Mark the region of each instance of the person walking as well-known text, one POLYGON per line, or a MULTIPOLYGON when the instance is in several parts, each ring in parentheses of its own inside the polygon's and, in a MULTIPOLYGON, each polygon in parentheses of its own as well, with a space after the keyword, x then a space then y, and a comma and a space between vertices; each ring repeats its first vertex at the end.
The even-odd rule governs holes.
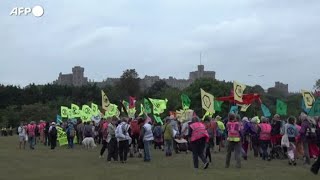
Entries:
POLYGON ((31 121, 30 124, 27 125, 27 130, 28 140, 30 145, 30 149, 34 150, 35 142, 36 135, 35 137, 35 135, 36 125, 34 121, 31 121))
POLYGON ((310 165, 311 162, 309 152, 309 146, 308 131, 310 131, 311 127, 311 125, 306 114, 305 113, 301 113, 300 116, 300 118, 302 122, 300 131, 300 135, 303 147, 304 153, 304 159, 305 157, 304 165, 310 165))
POLYGON ((123 118, 121 123, 117 126, 115 133, 115 137, 116 137, 119 144, 119 155, 121 163, 126 163, 127 161, 127 157, 129 150, 129 145, 131 142, 131 137, 130 137, 128 132, 130 127, 126 118, 123 118))
POLYGON ((74 126, 71 122, 69 122, 66 130, 67 137, 68 143, 68 147, 69 149, 73 149, 74 145, 74 138, 76 134, 74 126))
POLYGON ((236 121, 236 117, 235 114, 231 113, 228 116, 227 128, 228 132, 228 139, 227 137, 228 144, 227 151, 225 168, 229 168, 230 164, 231 154, 234 150, 236 162, 236 166, 237 168, 241 168, 241 159, 240 157, 241 153, 240 134, 241 129, 240 126, 239 122, 236 121))
POLYGON ((295 121, 296 121, 295 117, 291 116, 288 118, 288 122, 284 127, 284 133, 287 134, 289 142, 289 145, 287 153, 288 155, 289 160, 288 164, 290 165, 294 164, 292 165, 296 166, 295 156, 296 146, 296 137, 297 137, 299 133, 295 125, 295 121))
POLYGON ((143 126, 142 125, 140 136, 142 137, 144 149, 144 162, 150 162, 151 160, 150 145, 151 143, 154 139, 152 131, 152 127, 149 120, 147 118, 146 120, 143 126))
POLYGON ((115 134, 117 119, 114 117, 113 117, 111 122, 108 126, 108 135, 107 139, 108 147, 108 152, 107 161, 110 162, 111 160, 112 157, 114 161, 118 161, 118 152, 117 137, 116 139, 115 134))
POLYGON ((57 141, 57 130, 55 122, 52 122, 48 132, 49 132, 50 146, 52 150, 55 149, 57 141))
POLYGON ((107 120, 103 120, 105 121, 103 122, 101 132, 102 130, 102 147, 100 151, 100 155, 99 158, 102 158, 106 148, 107 148, 108 144, 107 142, 108 132, 108 124, 109 124, 107 120))
POLYGON ((264 117, 261 119, 262 123, 257 126, 259 126, 258 131, 259 136, 259 140, 262 151, 262 159, 270 161, 271 159, 268 152, 268 148, 271 144, 270 139, 271 141, 271 131, 272 127, 271 126, 268 122, 268 119, 264 117))
POLYGON ((194 168, 197 169, 199 168, 199 162, 198 158, 200 158, 202 161, 204 165, 204 169, 207 169, 209 165, 209 162, 206 160, 205 155, 205 151, 206 142, 209 142, 209 135, 204 124, 199 121, 201 120, 197 117, 193 117, 192 120, 192 121, 189 126, 189 131, 190 143, 192 151, 194 168))
POLYGON ((162 131, 164 135, 164 143, 165 155, 168 156, 172 156, 173 139, 173 130, 170 122, 171 120, 170 118, 166 118, 165 123, 162 128, 162 131))
POLYGON ((22 144, 23 144, 23 149, 25 149, 26 142, 27 136, 26 132, 26 128, 23 122, 21 122, 19 127, 18 127, 19 143, 19 149, 20 149, 22 148, 22 144))
MULTIPOLYGON (((313 174, 317 175, 319 171, 320 167, 320 157, 319 155, 317 159, 311 167, 311 169, 310 169, 313 174)), ((316 131, 317 143, 318 147, 320 148, 320 118, 319 116, 316 120, 316 129, 315 133, 316 131)))

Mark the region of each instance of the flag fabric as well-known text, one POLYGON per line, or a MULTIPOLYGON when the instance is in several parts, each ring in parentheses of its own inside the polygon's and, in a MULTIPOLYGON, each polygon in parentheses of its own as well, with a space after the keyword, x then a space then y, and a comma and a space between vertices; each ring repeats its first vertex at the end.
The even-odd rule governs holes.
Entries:
POLYGON ((181 95, 182 107, 184 110, 189 109, 191 102, 190 98, 185 94, 183 94, 181 95))
POLYGON ((68 117, 68 114, 69 108, 64 106, 61 106, 61 117, 66 118, 68 117))
POLYGON ((158 114, 158 115, 164 112, 165 108, 166 110, 167 99, 164 100, 160 99, 155 99, 149 98, 150 101, 153 107, 153 114, 158 114))
POLYGON ((73 118, 80 117, 80 110, 79 106, 75 104, 71 104, 71 110, 72 116, 73 118))
POLYGON ((207 110, 202 119, 203 120, 206 118, 204 117, 208 117, 207 116, 212 118, 213 115, 214 114, 208 111, 207 110))
POLYGON ((311 109, 306 108, 305 102, 303 98, 302 97, 301 103, 301 107, 306 114, 308 114, 310 110, 311 109))
POLYGON ((74 118, 72 114, 72 109, 68 109, 68 119, 70 119, 74 118))
POLYGON ((159 116, 155 115, 154 116, 156 122, 161 124, 162 126, 163 124, 163 122, 159 116))
POLYGON ((223 101, 220 101, 214 100, 214 110, 220 112, 221 112, 221 108, 223 101))
POLYGON ((267 107, 266 105, 262 104, 261 103, 261 107, 264 117, 271 117, 271 115, 270 111, 267 107))
POLYGON ((318 99, 313 103, 313 105, 308 114, 308 115, 313 117, 316 116, 320 116, 320 98, 316 98, 318 99))
POLYGON ((276 113, 280 115, 287 115, 287 104, 282 101, 277 99, 276 108, 276 113))
POLYGON ((150 114, 152 111, 151 106, 152 106, 149 101, 148 99, 144 99, 144 111, 146 114, 150 114))
POLYGON ((229 113, 239 114, 238 113, 238 106, 237 105, 235 106, 231 106, 229 113))
POLYGON ((243 102, 242 98, 244 91, 246 87, 247 86, 236 81, 235 80, 233 84, 234 96, 234 100, 241 102, 243 102))
POLYGON ((129 109, 131 109, 135 108, 135 101, 136 103, 135 97, 133 97, 129 96, 129 109))
POLYGON ((140 112, 138 116, 142 116, 143 115, 145 110, 144 109, 143 104, 140 104, 140 112))
POLYGON ((128 110, 128 117, 130 118, 134 118, 135 117, 136 109, 137 108, 132 108, 128 110))
POLYGON ((99 115, 99 111, 98 106, 97 104, 91 103, 91 108, 93 117, 94 116, 98 116, 99 115))
POLYGON ((209 113, 213 114, 215 113, 214 106, 214 96, 206 92, 202 89, 200 89, 201 93, 201 96, 202 108, 208 112, 211 112, 209 113))
POLYGON ((241 111, 242 112, 246 112, 247 110, 251 105, 252 104, 244 104, 242 105, 241 106, 240 112, 241 111))
POLYGON ((123 107, 121 109, 122 112, 126 112, 128 114, 129 107, 129 103, 127 101, 123 100, 122 103, 123 107))
POLYGON ((60 115, 56 115, 56 121, 57 125, 58 123, 62 123, 62 117, 60 115))
POLYGON ((114 116, 119 117, 120 113, 119 109, 118 111, 118 106, 114 104, 110 104, 108 107, 108 108, 105 112, 105 117, 112 117, 114 116))
POLYGON ((83 105, 82 108, 81 119, 85 122, 91 121, 92 113, 90 106, 86 105, 83 105))
POLYGON ((109 98, 107 96, 104 92, 105 91, 101 90, 102 102, 102 109, 107 110, 107 109, 110 104, 109 98))
POLYGON ((307 109, 311 109, 313 105, 313 104, 315 101, 315 99, 312 93, 312 92, 305 90, 301 90, 302 95, 304 100, 305 105, 307 109))

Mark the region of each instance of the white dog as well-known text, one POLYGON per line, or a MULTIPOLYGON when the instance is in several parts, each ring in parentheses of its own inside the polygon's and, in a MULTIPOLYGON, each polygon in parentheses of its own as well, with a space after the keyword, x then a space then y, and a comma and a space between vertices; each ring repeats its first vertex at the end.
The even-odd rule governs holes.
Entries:
POLYGON ((86 137, 82 142, 83 146, 88 149, 91 148, 95 148, 96 146, 96 145, 93 138, 91 137, 86 137))

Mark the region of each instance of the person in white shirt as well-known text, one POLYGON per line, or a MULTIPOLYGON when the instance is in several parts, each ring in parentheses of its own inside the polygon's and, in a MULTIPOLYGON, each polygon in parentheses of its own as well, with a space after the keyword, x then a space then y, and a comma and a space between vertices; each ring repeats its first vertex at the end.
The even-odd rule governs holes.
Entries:
POLYGON ((19 141, 19 149, 21 149, 23 143, 23 149, 25 149, 26 141, 27 140, 26 137, 27 139, 26 129, 23 123, 24 122, 21 122, 19 128, 18 126, 19 141))
POLYGON ((128 130, 129 132, 130 125, 126 122, 128 122, 128 119, 127 118, 123 118, 122 121, 117 127, 115 131, 115 136, 117 139, 119 147, 119 155, 121 163, 126 163, 127 159, 127 155, 129 150, 129 144, 131 144, 131 136, 130 138, 128 130))

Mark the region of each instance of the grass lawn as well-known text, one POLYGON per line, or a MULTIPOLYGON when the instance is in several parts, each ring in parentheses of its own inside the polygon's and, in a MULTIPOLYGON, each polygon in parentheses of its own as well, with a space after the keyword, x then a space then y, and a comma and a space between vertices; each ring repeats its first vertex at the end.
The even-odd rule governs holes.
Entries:
POLYGON ((217 154, 213 154, 213 162, 207 170, 200 169, 194 170, 192 164, 192 159, 191 154, 176 154, 172 157, 166 158, 161 150, 152 150, 152 162, 148 163, 143 163, 141 159, 130 157, 127 164, 114 163, 108 164, 105 159, 98 159, 100 147, 92 150, 83 150, 80 146, 76 146, 74 150, 70 150, 65 147, 59 147, 53 151, 48 148, 40 144, 36 145, 36 149, 32 151, 28 149, 20 151, 17 147, 18 143, 18 137, 0 137, 0 180, 66 180, 70 179, 79 180, 100 180, 104 179, 115 180, 119 179, 136 180, 161 180, 180 179, 189 180, 199 179, 208 180, 212 179, 221 180, 230 180, 234 179, 241 180, 306 180, 319 179, 320 177, 310 173, 309 168, 302 165, 302 161, 298 161, 298 165, 295 167, 288 165, 286 160, 276 160, 269 162, 249 157, 248 161, 242 161, 242 169, 236 169, 234 165, 235 164, 234 157, 229 169, 224 169, 225 152, 221 152, 217 154))

